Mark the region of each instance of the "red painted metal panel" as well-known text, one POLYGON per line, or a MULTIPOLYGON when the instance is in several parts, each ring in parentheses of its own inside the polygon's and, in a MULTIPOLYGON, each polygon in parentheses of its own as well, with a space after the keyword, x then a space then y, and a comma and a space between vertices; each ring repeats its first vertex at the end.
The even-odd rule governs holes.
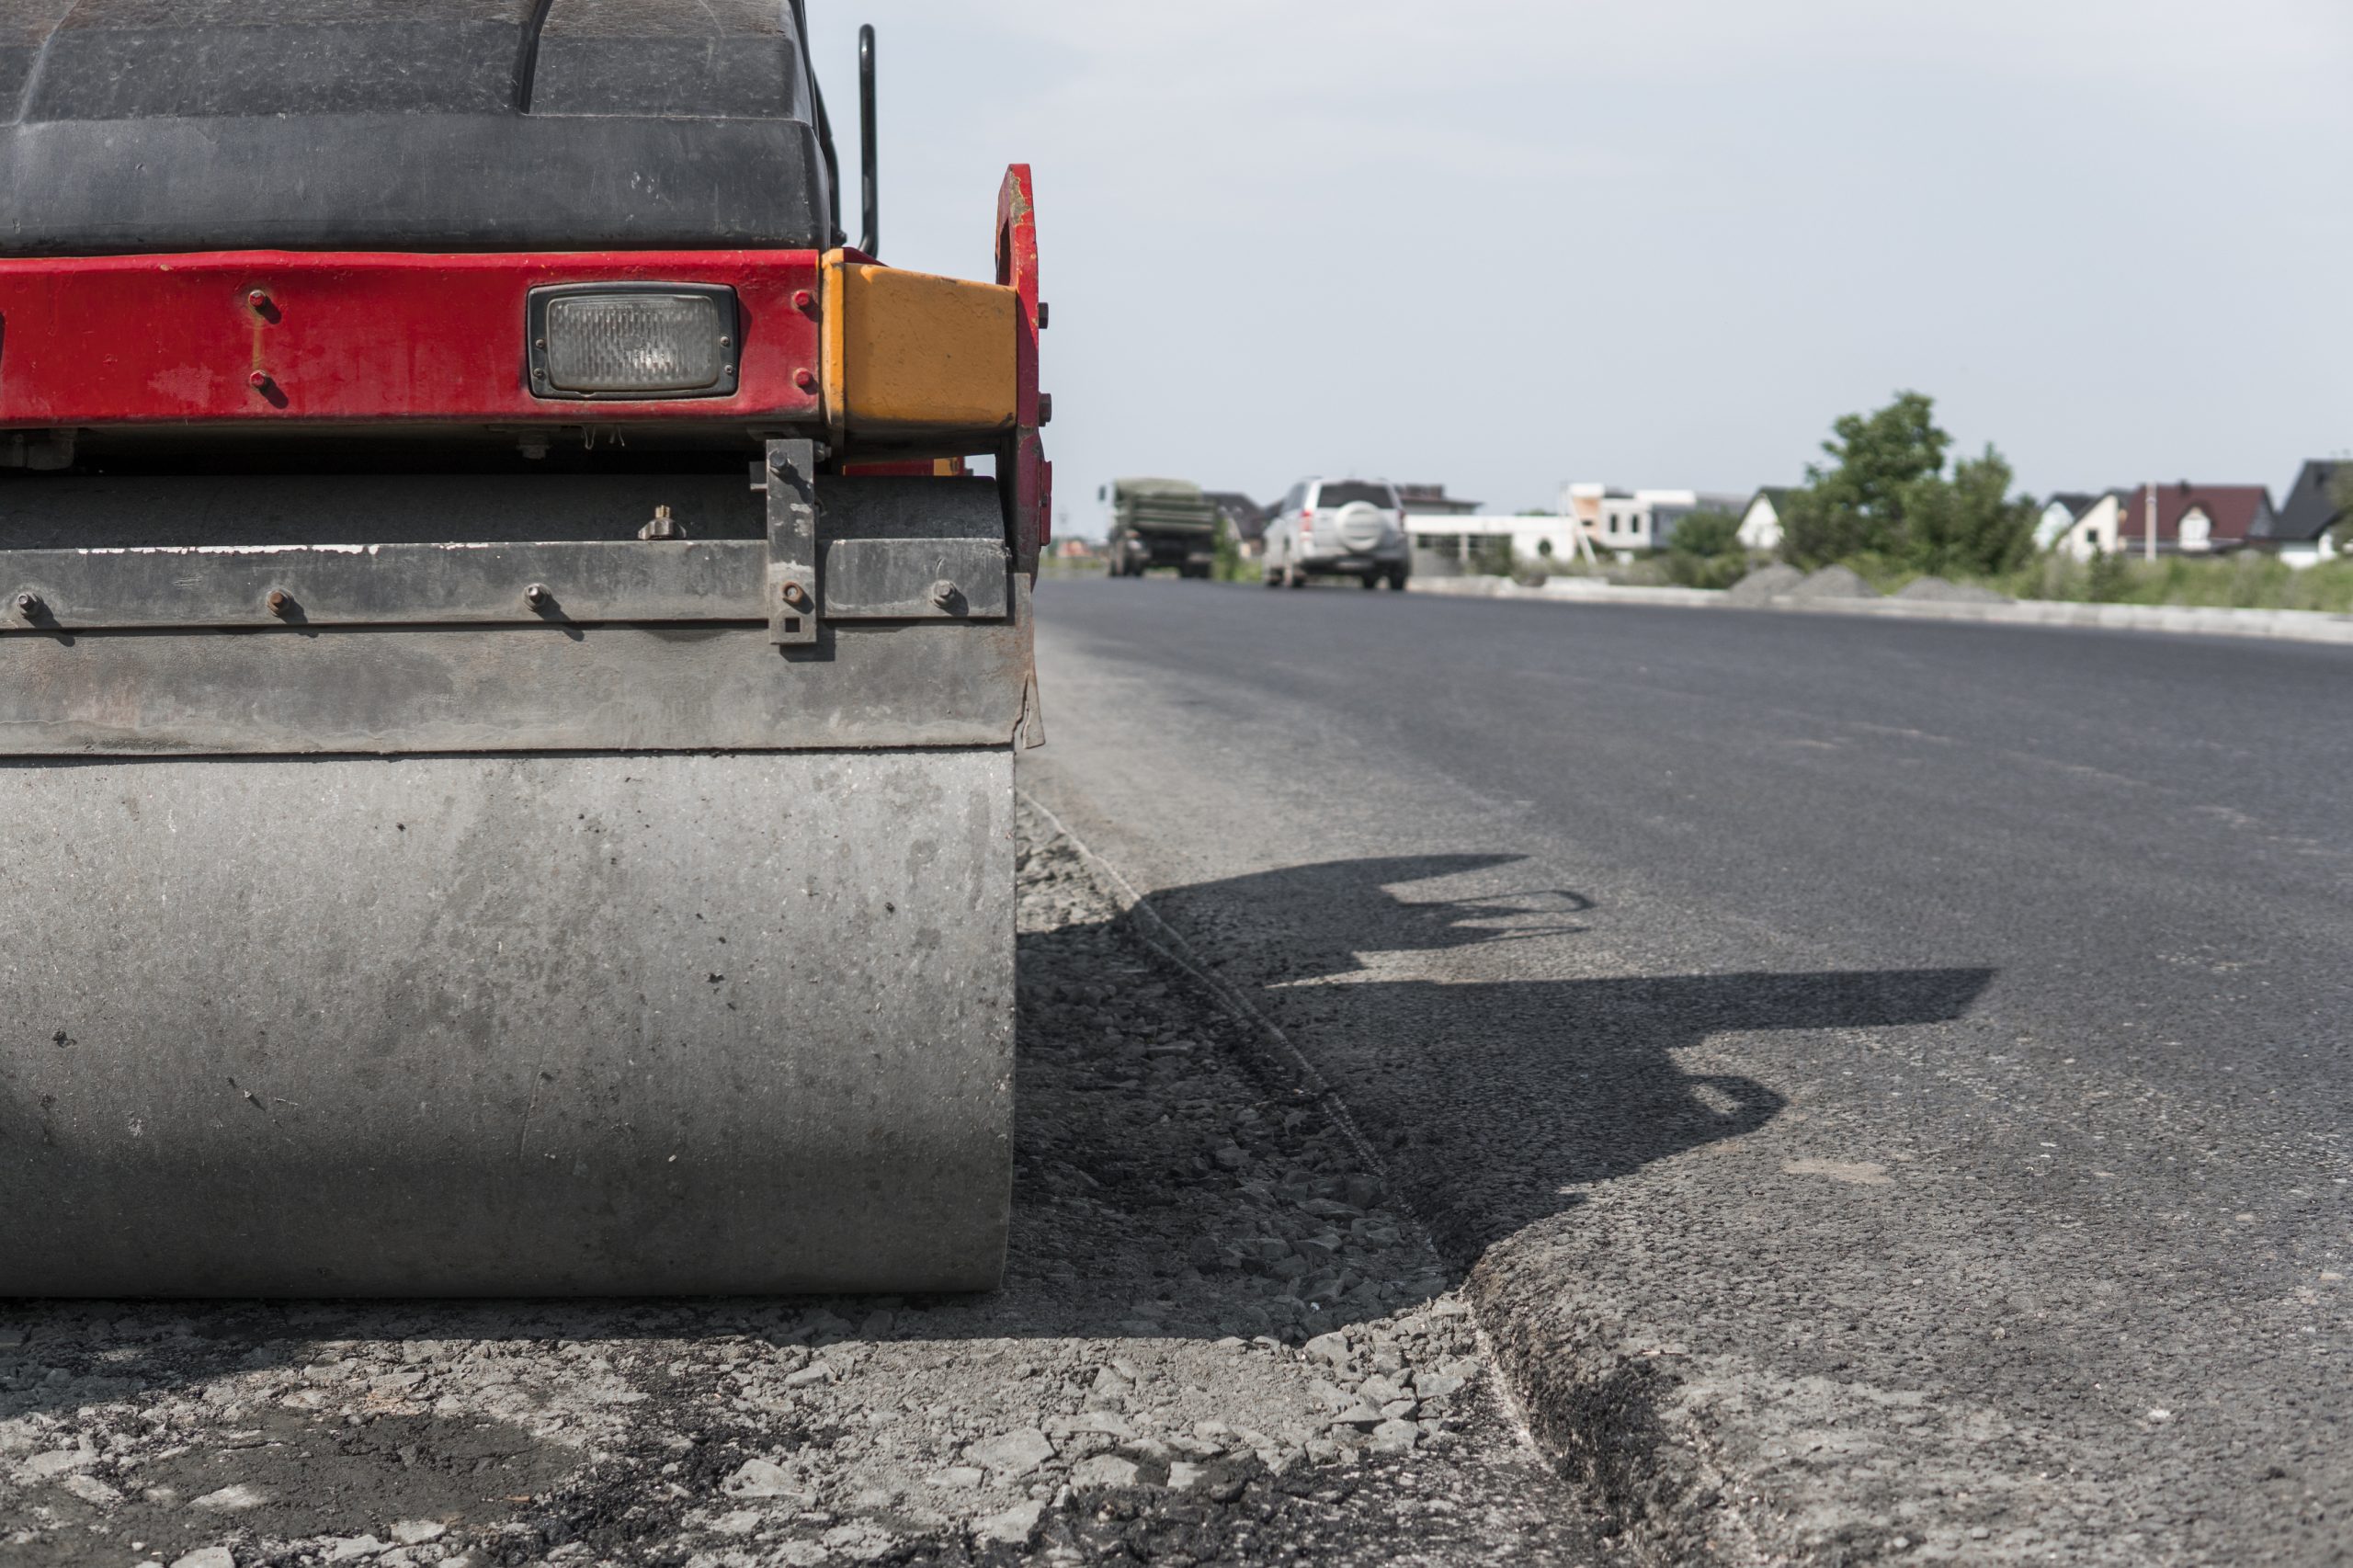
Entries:
POLYGON ((274 421, 581 424, 585 422, 813 419, 818 408, 817 254, 804 251, 714 251, 494 255, 257 252, 0 261, 0 427, 274 421), (738 391, 731 397, 633 402, 622 397, 556 402, 532 398, 526 383, 525 292, 540 284, 657 280, 731 285, 739 294, 743 337, 738 391))
POLYGON ((1017 433, 1000 460, 1001 473, 1009 465, 1017 568, 1035 576, 1039 556, 1051 540, 1051 465, 1044 460, 1039 431, 1040 424, 1039 325, 1040 312, 1039 249, 1035 218, 1032 170, 1029 165, 1012 165, 1001 188, 997 215, 997 283, 1016 290, 1022 302, 1017 371, 1017 433))

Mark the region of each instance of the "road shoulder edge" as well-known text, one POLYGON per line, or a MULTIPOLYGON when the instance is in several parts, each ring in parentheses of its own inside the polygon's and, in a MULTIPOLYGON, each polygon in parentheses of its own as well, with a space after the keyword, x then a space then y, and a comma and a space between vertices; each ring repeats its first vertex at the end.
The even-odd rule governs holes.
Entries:
MULTIPOLYGON (((1671 1378, 1654 1364, 1605 1355, 1597 1368, 1586 1358, 1560 1358, 1556 1332, 1547 1324, 1562 1306, 1556 1293, 1523 1284, 1492 1251, 1462 1271, 1459 1292, 1471 1312, 1476 1340, 1516 1433, 1555 1475, 1591 1490, 1590 1501, 1622 1532, 1641 1537, 1643 1552, 1660 1561, 1685 1561, 1697 1552, 1733 1562, 1763 1562, 1771 1558, 1731 1501, 1733 1487, 1697 1429, 1671 1430, 1668 1414, 1681 1405, 1671 1378)), ((1434 1222, 1362 1132, 1344 1099, 1284 1030, 1233 987, 1131 881, 1032 791, 1017 786, 1017 798, 1065 841, 1140 942, 1199 984, 1253 1041, 1262 1067, 1296 1083, 1316 1104, 1427 1238, 1438 1233, 1434 1222)))
POLYGON ((1415 577, 1409 591, 1431 596, 1584 605, 1620 605, 1833 615, 1915 621, 2210 635, 2334 645, 2353 645, 2353 615, 2302 610, 2083 603, 2031 600, 1979 603, 1892 599, 1805 599, 1785 595, 1756 599, 1734 599, 1727 590, 1622 585, 1574 578, 1558 578, 1532 586, 1500 577, 1415 577))

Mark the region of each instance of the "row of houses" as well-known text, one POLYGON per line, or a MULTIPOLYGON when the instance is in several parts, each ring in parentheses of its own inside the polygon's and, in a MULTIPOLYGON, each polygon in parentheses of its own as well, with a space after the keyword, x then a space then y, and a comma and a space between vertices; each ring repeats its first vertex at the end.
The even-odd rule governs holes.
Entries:
MULTIPOLYGON (((2153 525, 2155 554, 2215 555, 2247 550, 2265 551, 2297 567, 2332 559, 2351 548, 2332 536, 2347 515, 2340 501, 2339 476, 2353 461, 2306 461, 2282 504, 2275 506, 2268 486, 2179 483, 2052 496, 2044 506, 2036 531, 2037 547, 2087 560, 2097 554, 2147 554, 2153 525)), ((1517 556, 1565 558, 1601 551, 1626 557, 1668 547, 1681 520, 1702 510, 1737 517, 1740 544, 1762 556, 1779 551, 1790 488, 1767 487, 1747 494, 1669 488, 1620 488, 1600 483, 1573 483, 1563 487, 1554 514, 1490 516, 1478 502, 1449 495, 1441 483, 1401 483, 1396 486, 1416 544, 1442 554, 1465 553, 1477 539, 1509 538, 1517 556)), ((1240 493, 1210 493, 1247 554, 1256 552, 1271 512, 1240 493)))
MULTIPOLYGON (((1739 494, 1680 489, 1620 489, 1599 483, 1572 483, 1563 488, 1557 513, 1489 516, 1478 501, 1451 496, 1441 483, 1400 483, 1395 485, 1410 530, 1422 547, 1450 554, 1480 538, 1512 537, 1515 553, 1527 556, 1566 556, 1603 550, 1630 554, 1666 547, 1679 520, 1696 512, 1711 509, 1739 515, 1748 498, 1739 494)), ((1242 494, 1211 492, 1206 497, 1220 508, 1247 552, 1258 543, 1270 513, 1242 494)))
POLYGON ((2282 504, 2275 505, 2268 486, 2203 485, 2188 482, 2051 497, 2037 528, 2037 544, 2084 560, 2101 553, 2147 554, 2153 542, 2158 554, 2211 555, 2246 550, 2268 551, 2293 567, 2314 564, 2344 553, 2345 544, 2336 534, 2346 517, 2338 474, 2353 463, 2317 460, 2305 462, 2282 504))
MULTIPOLYGON (((2161 555, 2214 555, 2246 550, 2264 551, 2299 568, 2336 558, 2347 548, 2334 533, 2347 518, 2338 476, 2353 463, 2327 460, 2305 461, 2283 503, 2276 506, 2268 486, 2177 483, 2052 495, 2044 505, 2035 534, 2037 547, 2086 561, 2098 554, 2141 555, 2153 552, 2161 555)), ((1790 489, 1769 487, 1759 491, 1740 508, 1740 542, 1754 553, 1773 553, 1782 541, 1781 516, 1790 489)))

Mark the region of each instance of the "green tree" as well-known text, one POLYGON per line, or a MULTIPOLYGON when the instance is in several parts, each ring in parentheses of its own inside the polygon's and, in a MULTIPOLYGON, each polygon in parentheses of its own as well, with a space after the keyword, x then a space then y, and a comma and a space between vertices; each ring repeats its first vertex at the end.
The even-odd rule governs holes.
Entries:
POLYGON ((1934 423, 1933 399, 1915 392, 1903 392, 1887 406, 1869 415, 1847 415, 1835 422, 1833 437, 1822 445, 1832 465, 1809 464, 1806 486, 1790 493, 1783 516, 1783 553, 1794 564, 1818 566, 1862 553, 1898 554, 1904 536, 1907 506, 1918 498, 1918 483, 1941 473, 1951 437, 1934 423))
POLYGON ((1793 563, 1812 567, 1868 556, 1932 573, 1993 576, 2016 569, 2030 558, 2037 510, 2029 500, 2010 495, 2014 472, 1994 446, 1945 470, 1951 437, 1935 424, 1933 400, 1908 391, 1875 413, 1840 417, 1824 450, 1835 461, 1808 467, 1806 486, 1790 494, 1783 512, 1783 556, 1793 563))
POLYGON ((1905 534, 1899 543, 1908 562, 1932 574, 1992 576, 2016 569, 2031 557, 2038 510, 2030 499, 2010 496, 2014 471, 1990 443, 1980 458, 1959 460, 1949 480, 1935 473, 1915 481, 1906 490, 1904 506, 1905 534))

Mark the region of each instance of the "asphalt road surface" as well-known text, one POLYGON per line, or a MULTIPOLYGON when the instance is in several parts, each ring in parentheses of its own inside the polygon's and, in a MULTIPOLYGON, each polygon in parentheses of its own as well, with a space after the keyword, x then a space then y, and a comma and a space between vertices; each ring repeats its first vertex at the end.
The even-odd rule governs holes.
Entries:
POLYGON ((1534 1427, 1569 1478, 1623 1523, 1628 1548, 1659 1560, 2317 1563, 2353 1558, 2353 649, 1744 612, 1517 604, 1082 579, 1041 585, 1040 653, 1050 746, 1023 759, 1023 784, 1327 1078, 1461 1276, 1534 1427))

